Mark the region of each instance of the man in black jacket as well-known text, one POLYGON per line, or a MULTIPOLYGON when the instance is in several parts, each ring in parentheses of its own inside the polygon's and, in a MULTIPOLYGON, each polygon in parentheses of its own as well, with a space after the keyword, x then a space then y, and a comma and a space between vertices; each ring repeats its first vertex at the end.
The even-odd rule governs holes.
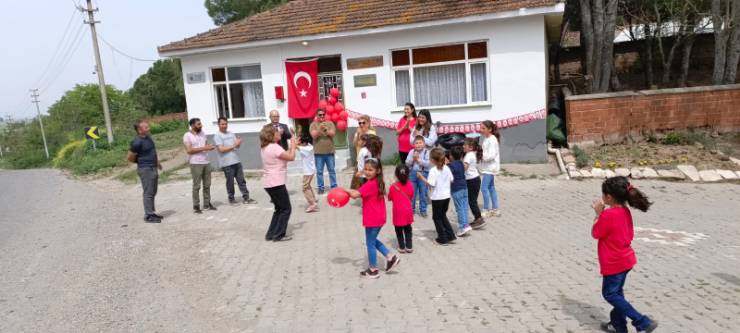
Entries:
POLYGON ((279 123, 280 116, 277 110, 271 110, 269 116, 271 121, 271 125, 273 125, 281 134, 280 144, 286 151, 289 148, 288 143, 292 136, 289 127, 285 124, 279 123))

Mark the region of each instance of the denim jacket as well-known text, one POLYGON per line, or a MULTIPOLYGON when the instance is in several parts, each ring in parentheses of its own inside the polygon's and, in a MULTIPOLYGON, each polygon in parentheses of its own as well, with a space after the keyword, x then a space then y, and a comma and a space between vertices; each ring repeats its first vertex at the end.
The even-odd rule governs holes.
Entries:
POLYGON ((421 151, 420 156, 420 164, 414 163, 413 157, 415 150, 410 151, 406 159, 405 164, 410 168, 411 175, 415 175, 416 173, 420 171, 423 173, 429 172, 429 149, 426 148, 421 151))

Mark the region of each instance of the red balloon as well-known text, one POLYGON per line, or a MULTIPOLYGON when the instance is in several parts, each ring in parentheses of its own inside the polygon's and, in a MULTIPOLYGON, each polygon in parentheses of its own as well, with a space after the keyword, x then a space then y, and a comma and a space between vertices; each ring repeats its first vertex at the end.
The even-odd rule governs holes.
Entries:
POLYGON ((330 117, 332 122, 337 122, 339 119, 339 114, 335 112, 330 115, 330 117))
POLYGON ((341 131, 345 131, 347 128, 348 127, 346 119, 339 119, 341 120, 337 121, 336 127, 341 131))
POLYGON ((337 102, 337 98, 333 96, 330 96, 328 99, 328 103, 331 105, 335 105, 337 102))
POLYGON ((334 87, 330 89, 330 95, 336 98, 337 97, 338 97, 340 93, 339 92, 338 88, 334 87))
POLYGON ((335 188, 330 190, 327 195, 327 201, 329 205, 333 207, 338 208, 345 206, 349 201, 350 197, 346 190, 340 187, 335 188))
POLYGON ((341 111, 339 114, 339 116, 340 120, 347 121, 348 117, 348 113, 345 111, 341 111))
POLYGON ((325 108, 325 109, 327 116, 333 114, 335 111, 335 109, 333 105, 327 105, 325 108))
POLYGON ((325 109, 327 105, 327 104, 326 100, 320 100, 318 104, 318 109, 325 109))
POLYGON ((340 112, 344 110, 344 106, 341 102, 337 102, 334 106, 335 110, 338 112, 340 112))

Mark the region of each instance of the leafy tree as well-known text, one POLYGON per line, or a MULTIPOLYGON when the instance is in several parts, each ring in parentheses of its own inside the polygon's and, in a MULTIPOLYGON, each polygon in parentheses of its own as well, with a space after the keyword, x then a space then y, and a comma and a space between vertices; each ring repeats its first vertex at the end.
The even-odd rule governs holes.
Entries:
POLYGON ((138 109, 145 111, 149 114, 165 114, 181 112, 185 111, 186 106, 182 74, 181 65, 178 59, 167 59, 157 61, 151 66, 147 72, 139 77, 129 91, 133 101, 138 109))
POLYGON ((615 33, 618 3, 618 0, 579 0, 580 12, 580 28, 581 33, 582 47, 585 52, 585 65, 584 67, 590 93, 604 92, 608 91, 610 86, 614 67, 613 48, 615 33))
POLYGON ((738 63, 740 59, 740 0, 712 0, 711 7, 712 20, 714 31, 715 43, 713 81, 714 85, 725 84, 733 84, 736 80, 738 63))
POLYGON ((288 2, 288 0, 205 0, 204 4, 208 12, 208 14, 213 20, 215 24, 220 26, 234 22, 246 17, 268 10, 288 2))

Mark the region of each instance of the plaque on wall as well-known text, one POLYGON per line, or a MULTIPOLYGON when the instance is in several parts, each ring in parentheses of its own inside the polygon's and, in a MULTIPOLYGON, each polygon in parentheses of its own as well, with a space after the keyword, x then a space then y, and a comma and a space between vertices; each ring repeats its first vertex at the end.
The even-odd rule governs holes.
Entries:
POLYGON ((357 75, 353 76, 354 82, 354 87, 365 87, 376 86, 377 84, 376 79, 376 75, 374 74, 368 74, 366 75, 357 75))
POLYGON ((196 72, 192 73, 189 73, 186 75, 188 84, 199 83, 201 83, 205 82, 205 72, 196 72))
POLYGON ((347 59, 347 67, 349 70, 369 68, 379 67, 383 67, 383 56, 372 56, 374 57, 353 58, 347 59))

